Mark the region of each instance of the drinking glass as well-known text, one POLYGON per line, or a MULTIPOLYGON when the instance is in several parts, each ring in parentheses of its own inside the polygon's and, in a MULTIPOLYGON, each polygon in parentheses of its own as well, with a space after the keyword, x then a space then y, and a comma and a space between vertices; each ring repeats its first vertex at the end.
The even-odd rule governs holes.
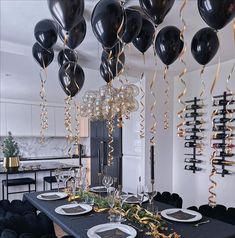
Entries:
POLYGON ((113 178, 111 176, 107 176, 105 175, 102 180, 102 184, 106 187, 107 191, 108 189, 113 183, 113 178))
POLYGON ((61 175, 61 179, 64 184, 64 188, 68 187, 67 186, 67 182, 72 178, 72 168, 71 168, 67 171, 63 171, 61 175))
POLYGON ((144 187, 144 193, 147 198, 148 196, 149 202, 151 205, 153 202, 153 198, 156 196, 157 192, 152 185, 147 185, 145 186, 144 187))
POLYGON ((137 198, 139 202, 139 203, 141 207, 144 199, 144 189, 142 185, 138 185, 137 188, 137 198))
POLYGON ((110 194, 107 198, 108 203, 111 209, 112 211, 115 204, 115 198, 114 194, 110 194))
POLYGON ((61 171, 58 167, 55 171, 55 176, 57 183, 58 192, 59 192, 61 177, 61 171))

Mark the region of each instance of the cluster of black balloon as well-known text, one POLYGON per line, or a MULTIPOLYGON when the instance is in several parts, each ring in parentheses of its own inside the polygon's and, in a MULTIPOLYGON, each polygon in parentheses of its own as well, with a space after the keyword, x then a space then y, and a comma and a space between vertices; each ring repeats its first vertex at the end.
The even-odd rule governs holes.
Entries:
POLYGON ((84 73, 81 67, 77 63, 77 55, 74 49, 80 45, 84 39, 86 34, 86 23, 83 16, 84 8, 84 0, 73 0, 69 1, 65 0, 48 0, 48 7, 55 21, 47 19, 37 23, 34 30, 34 34, 37 41, 34 45, 32 51, 34 57, 41 67, 44 69, 53 61, 54 55, 53 46, 57 40, 57 36, 58 34, 64 44, 68 47, 60 51, 58 55, 58 62, 60 66, 59 75, 59 80, 62 88, 67 95, 73 97, 80 91, 84 83, 84 73))
POLYGON ((191 43, 191 51, 194 58, 199 64, 204 65, 208 64, 213 58, 217 52, 219 47, 219 40, 217 35, 217 31, 221 29, 227 25, 235 16, 235 0, 219 0, 221 1, 213 0, 198 0, 198 6, 199 12, 202 18, 207 24, 210 27, 206 27, 198 31, 194 36, 191 43))

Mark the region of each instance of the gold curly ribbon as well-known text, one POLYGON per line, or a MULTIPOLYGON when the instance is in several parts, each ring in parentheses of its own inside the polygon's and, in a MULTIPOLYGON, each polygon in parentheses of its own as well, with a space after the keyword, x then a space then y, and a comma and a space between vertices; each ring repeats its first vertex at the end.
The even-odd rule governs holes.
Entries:
POLYGON ((170 88, 169 83, 169 79, 168 81, 167 76, 168 66, 165 66, 163 79, 164 79, 166 86, 166 88, 164 92, 165 94, 165 101, 164 103, 166 110, 164 114, 164 129, 168 129, 169 127, 169 114, 168 116, 169 112, 169 86, 170 88))
POLYGON ((75 111, 76 109, 75 120, 75 135, 74 139, 77 145, 81 144, 80 143, 80 117, 79 119, 80 115, 80 108, 79 101, 77 104, 74 100, 75 111))
POLYGON ((202 115, 199 120, 200 120, 201 123, 199 127, 199 131, 202 133, 201 138, 199 142, 200 146, 199 147, 198 153, 201 154, 203 153, 204 149, 203 138, 204 140, 205 134, 203 128, 202 130, 203 126, 204 121, 205 122, 203 118, 204 112, 205 103, 204 102, 204 97, 203 99, 205 92, 205 82, 203 76, 204 71, 205 69, 205 65, 204 65, 201 70, 200 72, 201 86, 199 97, 201 101, 202 109, 201 108, 202 115))
POLYGON ((155 145, 156 143, 156 137, 155 139, 156 132, 157 122, 155 113, 156 107, 157 102, 155 93, 154 93, 156 81, 157 71, 155 70, 153 77, 150 83, 150 92, 152 96, 153 100, 153 102, 151 106, 150 107, 150 114, 153 120, 153 123, 150 129, 150 134, 152 134, 151 138, 150 139, 150 143, 151 145, 155 145))
POLYGON ((47 78, 47 74, 45 66, 43 61, 43 68, 44 69, 40 70, 40 79, 41 83, 40 94, 41 101, 40 106, 41 107, 40 120, 41 121, 40 124, 40 143, 43 144, 45 143, 45 132, 48 128, 48 116, 47 103, 46 94, 45 85, 47 78), (43 78, 42 72, 44 72, 45 76, 43 78))
MULTIPOLYGON (((179 122, 177 125, 177 135, 180 137, 184 137, 185 135, 185 131, 184 126, 185 122, 184 113, 186 109, 186 105, 183 101, 182 98, 186 95, 187 89, 186 83, 183 79, 186 73, 187 73, 187 69, 186 64, 183 58, 187 50, 187 45, 184 41, 184 47, 179 57, 181 62, 184 66, 184 68, 180 74, 179 74, 178 78, 183 85, 184 87, 183 91, 181 92, 180 93, 177 98, 179 103, 181 104, 183 108, 179 111, 178 110, 177 115, 180 121, 179 122)), ((186 30, 186 22, 183 17, 183 11, 188 1, 189 0, 184 0, 181 6, 179 14, 183 27, 180 33, 180 38, 183 42, 184 40, 184 34, 186 30)))
POLYGON ((143 83, 145 75, 145 73, 142 73, 141 75, 140 84, 140 88, 139 86, 140 90, 140 137, 142 140, 145 136, 145 106, 144 102, 145 94, 143 87, 143 83))
POLYGON ((107 121, 108 135, 109 140, 108 143, 108 162, 107 160, 108 166, 111 166, 113 163, 113 151, 114 153, 113 140, 114 142, 113 136, 114 126, 114 122, 113 118, 111 118, 107 121))
POLYGON ((67 133, 67 138, 69 142, 72 142, 73 141, 72 124, 71 107, 72 102, 72 98, 71 96, 67 96, 64 100, 65 104, 65 110, 64 117, 65 115, 64 122, 65 128, 68 134, 67 133))

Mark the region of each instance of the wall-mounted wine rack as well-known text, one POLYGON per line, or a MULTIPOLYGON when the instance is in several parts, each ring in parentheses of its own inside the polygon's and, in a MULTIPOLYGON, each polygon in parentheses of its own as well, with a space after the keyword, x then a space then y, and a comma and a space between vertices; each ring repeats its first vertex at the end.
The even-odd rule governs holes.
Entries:
POLYGON ((231 161, 231 159, 234 155, 233 150, 234 145, 233 142, 234 134, 233 132, 235 127, 230 125, 235 121, 234 115, 235 109, 230 107, 235 104, 234 99, 235 95, 224 92, 223 95, 218 95, 213 97, 213 105, 214 109, 213 114, 214 115, 213 120, 213 142, 211 146, 216 150, 216 156, 217 158, 213 159, 213 164, 217 166, 221 166, 221 170, 216 170, 217 174, 221 174, 222 177, 229 174, 234 174, 234 171, 228 170, 227 166, 235 165, 235 161, 231 161), (227 158, 231 158, 228 161, 227 158))
POLYGON ((186 118, 185 125, 187 127, 185 130, 186 135, 185 136, 185 148, 189 148, 192 149, 192 153, 187 153, 183 155, 188 156, 190 156, 190 158, 185 158, 184 162, 188 164, 186 165, 185 166, 185 170, 191 170, 194 174, 196 171, 200 171, 203 169, 197 166, 197 165, 203 162, 202 160, 197 158, 197 157, 202 156, 201 149, 202 145, 203 146, 201 142, 203 138, 202 132, 205 130, 202 126, 204 122, 202 119, 203 114, 202 110, 204 106, 201 99, 194 97, 194 99, 192 100, 185 101, 186 105, 186 109, 185 118, 186 118), (193 119, 191 120, 186 120, 188 119, 193 119))

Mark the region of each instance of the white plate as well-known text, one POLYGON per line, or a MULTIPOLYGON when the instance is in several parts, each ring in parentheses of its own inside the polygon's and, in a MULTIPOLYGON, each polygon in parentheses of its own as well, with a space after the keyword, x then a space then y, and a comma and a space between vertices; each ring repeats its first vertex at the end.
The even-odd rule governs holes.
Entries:
POLYGON ((68 204, 60 206, 56 208, 55 207, 55 211, 57 214, 70 216, 79 215, 85 214, 90 212, 91 210, 92 212, 92 207, 89 205, 80 203, 78 204, 68 204), (74 213, 67 213, 62 209, 65 208, 72 208, 78 206, 78 205, 84 209, 85 209, 85 211, 74 213))
POLYGON ((50 201, 59 200, 67 197, 68 195, 66 193, 62 192, 47 192, 49 193, 44 193, 37 196, 37 198, 41 200, 50 201), (56 195, 60 197, 52 199, 48 198, 42 197, 42 195, 47 196, 56 195))
MULTIPOLYGON (((139 202, 138 201, 134 202, 128 201, 125 200, 124 203, 133 204, 139 204, 139 202)), ((147 202, 148 200, 149 199, 145 196, 144 195, 143 203, 147 202)), ((128 199, 128 197, 131 197, 136 195, 131 195, 127 197, 126 199, 128 199)))
POLYGON ((96 187, 91 187, 90 190, 91 192, 100 193, 106 193, 107 191, 106 187, 104 186, 94 186, 96 187), (95 189, 102 189, 105 191, 98 191, 95 189))
POLYGON ((99 225, 98 225, 91 228, 87 231, 87 234, 89 238, 100 238, 100 236, 95 232, 101 232, 117 228, 126 233, 129 234, 128 238, 132 238, 136 237, 137 233, 135 229, 130 226, 118 223, 107 223, 99 225))
POLYGON ((192 210, 184 209, 175 208, 173 209, 168 209, 161 211, 161 215, 165 218, 169 220, 180 222, 194 222, 199 220, 202 219, 202 215, 201 214, 197 212, 192 210), (177 211, 181 211, 195 216, 194 218, 185 220, 179 219, 174 218, 170 216, 168 216, 169 214, 177 212, 177 211))

